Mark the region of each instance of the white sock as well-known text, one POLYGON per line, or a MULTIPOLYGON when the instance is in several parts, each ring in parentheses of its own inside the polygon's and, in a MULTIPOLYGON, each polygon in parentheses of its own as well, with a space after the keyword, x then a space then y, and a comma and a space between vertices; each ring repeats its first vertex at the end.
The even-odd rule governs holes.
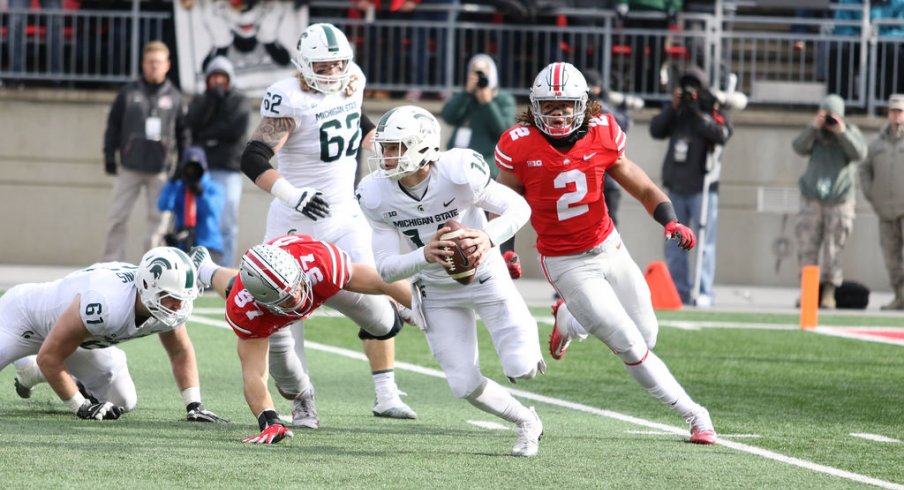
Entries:
POLYGON ((466 398, 472 405, 481 410, 516 424, 521 424, 533 420, 533 416, 528 408, 515 399, 510 393, 497 383, 485 377, 483 386, 467 397, 466 398))
POLYGON ((634 365, 624 364, 627 370, 635 380, 656 398, 677 412, 684 418, 691 416, 700 408, 687 394, 683 388, 674 377, 662 360, 651 351, 648 351, 645 359, 634 365))
POLYGON ((47 381, 36 362, 36 356, 28 356, 17 360, 13 363, 16 369, 16 376, 21 384, 26 387, 31 388, 38 384, 47 381))
POLYGON ((399 392, 395 379, 395 375, 394 370, 390 369, 388 370, 373 372, 372 377, 374 384, 377 397, 379 402, 391 399, 397 397, 399 392))

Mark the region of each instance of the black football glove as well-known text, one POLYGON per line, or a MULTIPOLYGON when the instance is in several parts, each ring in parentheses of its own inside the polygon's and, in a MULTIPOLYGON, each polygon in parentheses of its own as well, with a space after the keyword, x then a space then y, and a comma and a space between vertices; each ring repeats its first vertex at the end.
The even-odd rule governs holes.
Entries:
POLYGON ((86 399, 77 412, 77 416, 82 419, 107 420, 113 420, 117 419, 123 414, 123 410, 109 402, 98 402, 86 399))
POLYGON ((228 423, 229 421, 218 416, 214 413, 206 409, 201 402, 193 402, 186 405, 187 417, 187 421, 194 422, 228 423))
POLYGON ((323 193, 312 188, 307 187, 298 189, 299 193, 297 197, 297 204, 294 206, 296 211, 315 221, 319 219, 325 218, 330 215, 329 204, 323 197, 323 193))

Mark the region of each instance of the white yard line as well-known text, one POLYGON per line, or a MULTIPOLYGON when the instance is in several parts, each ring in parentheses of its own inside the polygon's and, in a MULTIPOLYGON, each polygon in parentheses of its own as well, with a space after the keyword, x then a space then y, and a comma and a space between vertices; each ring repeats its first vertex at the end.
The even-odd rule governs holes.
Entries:
POLYGON ((513 428, 508 426, 503 425, 496 422, 489 421, 469 420, 468 419, 468 423, 483 429, 492 430, 513 430, 513 428))
MULTIPOLYGON (((904 485, 886 481, 823 465, 756 447, 719 438, 717 444, 739 451, 825 474, 891 490, 904 490, 904 485)), ((677 427, 586 405, 517 389, 507 388, 513 395, 526 399, 590 414, 618 420, 664 433, 687 436, 689 430, 685 427, 677 427)), ((305 341, 305 347, 354 359, 366 361, 364 354, 360 352, 310 341, 305 341)), ((439 378, 445 378, 445 374, 438 370, 404 362, 396 361, 395 368, 439 378)), ((230 329, 223 320, 215 320, 196 315, 191 317, 191 321, 224 329, 230 329)), ((222 314, 222 308, 218 312, 222 314)))
POLYGON ((848 435, 855 437, 878 442, 893 443, 897 444, 902 442, 900 440, 876 434, 864 433, 851 433, 848 435))

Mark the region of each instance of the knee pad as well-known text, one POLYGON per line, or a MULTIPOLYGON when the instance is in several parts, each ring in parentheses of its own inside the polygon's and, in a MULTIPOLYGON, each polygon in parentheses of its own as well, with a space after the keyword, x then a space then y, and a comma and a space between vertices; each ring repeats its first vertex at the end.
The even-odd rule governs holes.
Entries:
POLYGON ((515 384, 518 379, 531 379, 535 378, 539 374, 545 374, 547 366, 545 362, 542 358, 536 365, 523 374, 514 376, 507 376, 511 383, 515 384))
POLYGON ((404 324, 404 323, 394 302, 391 303, 394 315, 394 323, 389 332, 384 335, 378 336, 373 334, 362 328, 359 329, 358 337, 362 340, 387 340, 395 337, 401 330, 404 324))
POLYGON ((614 353, 622 360, 622 362, 628 365, 636 365, 641 363, 647 356, 650 351, 649 350, 645 343, 643 344, 635 344, 629 349, 623 352, 618 352, 614 353))

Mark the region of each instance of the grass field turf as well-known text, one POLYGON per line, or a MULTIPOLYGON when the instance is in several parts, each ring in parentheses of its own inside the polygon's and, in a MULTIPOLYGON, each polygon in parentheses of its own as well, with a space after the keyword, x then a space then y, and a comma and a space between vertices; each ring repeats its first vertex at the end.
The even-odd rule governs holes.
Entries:
MULTIPOLYGON (((544 420, 545 430, 538 459, 520 459, 507 456, 516 437, 512 431, 483 429, 468 421, 500 422, 452 396, 443 379, 399 368, 396 377, 420 419, 413 421, 378 420, 369 413, 374 395, 367 364, 362 360, 313 349, 308 353, 322 424, 318 431, 295 430, 296 437, 272 447, 245 447, 239 440, 258 431, 244 401, 234 333, 204 323, 190 324, 202 376, 202 391, 206 405, 234 422, 227 426, 188 424, 162 348, 153 336, 122 344, 140 395, 138 408, 118 421, 94 422, 74 419, 45 384, 38 387, 30 400, 18 399, 12 387, 14 368, 0 373, 0 471, 6 488, 120 487, 189 488, 275 486, 354 488, 664 488, 848 488, 864 486, 856 481, 757 456, 725 445, 706 447, 685 443, 687 437, 616 419, 529 399, 544 420)), ((885 488, 904 488, 904 444, 875 442, 849 436, 853 432, 872 433, 904 441, 904 347, 831 337, 795 330, 662 328, 656 350, 692 396, 710 409, 718 433, 758 436, 723 439, 875 479, 885 488)), ((545 376, 512 387, 685 430, 687 425, 638 386, 602 343, 594 340, 573 344, 563 362, 547 358, 551 368, 545 376)), ((361 352, 353 324, 341 318, 315 317, 308 322, 308 341, 361 352)), ((796 324, 795 316, 671 311, 660 316, 668 321, 796 324)), ((420 331, 407 327, 397 339, 397 358, 401 362, 437 369, 420 331)), ((507 386, 488 338, 481 330, 481 362, 484 373, 507 386)), ((821 316, 823 325, 895 325, 900 319, 821 316)), ((223 301, 205 296, 197 306, 218 307, 223 301)), ((289 402, 278 400, 278 411, 289 415, 289 402)), ((541 322, 541 339, 545 340, 552 326, 541 322)), ((537 309, 538 317, 548 317, 549 309, 537 309)))

